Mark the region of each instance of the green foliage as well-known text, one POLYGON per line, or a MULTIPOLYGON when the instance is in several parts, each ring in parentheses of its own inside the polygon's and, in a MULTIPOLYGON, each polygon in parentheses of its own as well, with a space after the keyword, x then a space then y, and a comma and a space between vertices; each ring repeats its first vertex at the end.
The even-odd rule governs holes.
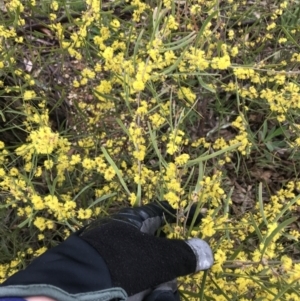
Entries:
POLYGON ((189 0, 185 3, 171 0, 157 1, 28 1, 0 1, 0 163, 0 221, 0 278, 1 282, 50 247, 57 244, 82 225, 99 216, 105 216, 125 206, 135 206, 166 199, 178 211, 176 224, 165 226, 164 230, 169 238, 201 237, 209 242, 215 253, 215 264, 209 271, 180 279, 180 290, 185 300, 299 300, 300 273, 299 254, 299 199, 300 183, 298 179, 300 138, 299 103, 300 96, 299 79, 299 9, 296 0, 261 2, 189 0), (204 216, 201 226, 195 226, 196 214, 190 228, 185 225, 190 208, 193 203, 204 216))

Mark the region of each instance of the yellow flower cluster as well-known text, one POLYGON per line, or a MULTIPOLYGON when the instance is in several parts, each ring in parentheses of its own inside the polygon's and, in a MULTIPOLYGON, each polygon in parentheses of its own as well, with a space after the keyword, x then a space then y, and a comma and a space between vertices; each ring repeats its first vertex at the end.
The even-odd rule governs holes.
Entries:
MULTIPOLYGON (((295 110, 300 108, 299 99, 299 94, 300 88, 294 82, 288 82, 283 88, 278 91, 275 91, 268 88, 262 90, 260 96, 263 99, 267 100, 270 106, 271 111, 276 112, 278 121, 285 122, 287 113, 291 110, 295 110)), ((282 80, 279 84, 282 84, 286 81, 282 80)))
POLYGON ((151 122, 153 128, 156 129, 160 128, 161 125, 162 127, 163 123, 164 125, 165 119, 162 115, 158 113, 153 113, 155 114, 152 114, 149 118, 151 122))
POLYGON ((133 91, 134 92, 136 92, 143 91, 145 87, 146 82, 151 78, 150 74, 152 70, 152 66, 143 62, 141 62, 138 64, 137 73, 134 82, 132 83, 133 91))
POLYGON ((134 8, 134 11, 132 20, 136 22, 139 22, 140 20, 141 14, 149 8, 149 6, 145 3, 139 0, 132 0, 131 3, 131 4, 134 8))
POLYGON ((181 187, 180 179, 178 177, 178 171, 177 166, 173 163, 169 163, 165 171, 164 180, 166 184, 166 187, 168 192, 164 194, 164 199, 168 201, 171 206, 175 209, 178 209, 180 204, 181 196, 183 194, 183 190, 181 187))
POLYGON ((177 166, 181 166, 187 163, 187 162, 190 158, 190 155, 188 154, 182 154, 178 156, 175 159, 175 163, 177 166))
POLYGON ((28 90, 24 92, 24 94, 23 98, 25 101, 30 100, 36 97, 36 93, 33 91, 28 90))
POLYGON ((208 203, 212 205, 214 207, 218 207, 225 196, 225 192, 224 191, 221 187, 221 181, 222 173, 218 171, 211 177, 208 176, 204 177, 202 181, 200 182, 201 188, 198 194, 199 194, 199 200, 204 204, 208 203))
POLYGON ((230 140, 230 145, 233 145, 237 143, 241 143, 241 144, 238 148, 242 155, 247 155, 250 151, 252 144, 249 140, 247 130, 246 123, 245 119, 243 115, 241 115, 237 117, 235 121, 232 122, 232 126, 239 130, 238 136, 237 134, 234 139, 230 140))
POLYGON ((45 126, 41 126, 38 130, 30 132, 29 138, 31 143, 31 145, 34 149, 36 153, 41 154, 51 154, 58 145, 59 143, 59 134, 57 133, 53 133, 50 127, 45 126))
POLYGON ((226 54, 223 56, 218 58, 218 57, 213 58, 211 62, 211 67, 215 69, 224 70, 226 70, 231 64, 230 60, 230 56, 227 54, 226 54))
POLYGON ((10 11, 17 11, 22 12, 24 11, 24 7, 22 3, 20 2, 22 1, 16 0, 11 0, 13 1, 9 1, 6 5, 6 8, 10 11))
POLYGON ((146 153, 145 139, 143 136, 143 129, 136 124, 135 123, 131 123, 129 129, 130 139, 132 142, 134 146, 134 149, 132 153, 134 158, 140 161, 143 161, 145 157, 146 153))
POLYGON ((235 76, 239 79, 245 80, 248 79, 253 83, 258 83, 262 80, 257 72, 252 69, 253 68, 238 67, 236 68, 234 68, 233 72, 235 76))
POLYGON ((181 145, 182 146, 184 143, 184 132, 178 129, 175 130, 169 134, 169 141, 167 144, 167 153, 171 154, 172 156, 175 152, 179 151, 181 145))
POLYGON ((181 100, 186 99, 190 104, 194 103, 196 99, 196 95, 192 92, 190 88, 185 87, 181 87, 179 91, 178 92, 178 98, 181 100))

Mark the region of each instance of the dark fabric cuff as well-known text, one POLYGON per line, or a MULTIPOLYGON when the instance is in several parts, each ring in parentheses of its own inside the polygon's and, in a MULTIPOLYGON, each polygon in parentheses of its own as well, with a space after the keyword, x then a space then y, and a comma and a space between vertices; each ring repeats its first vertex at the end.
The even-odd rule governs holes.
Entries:
POLYGON ((9 297, 1 298, 0 296, 0 301, 27 301, 25 299, 18 297, 9 297))
POLYGON ((0 288, 4 286, 42 284, 56 287, 70 294, 74 294, 98 291, 111 288, 112 284, 110 274, 106 264, 97 251, 89 244, 75 234, 73 234, 65 241, 59 245, 49 250, 37 258, 25 269, 16 273, 0 285, 0 288))

